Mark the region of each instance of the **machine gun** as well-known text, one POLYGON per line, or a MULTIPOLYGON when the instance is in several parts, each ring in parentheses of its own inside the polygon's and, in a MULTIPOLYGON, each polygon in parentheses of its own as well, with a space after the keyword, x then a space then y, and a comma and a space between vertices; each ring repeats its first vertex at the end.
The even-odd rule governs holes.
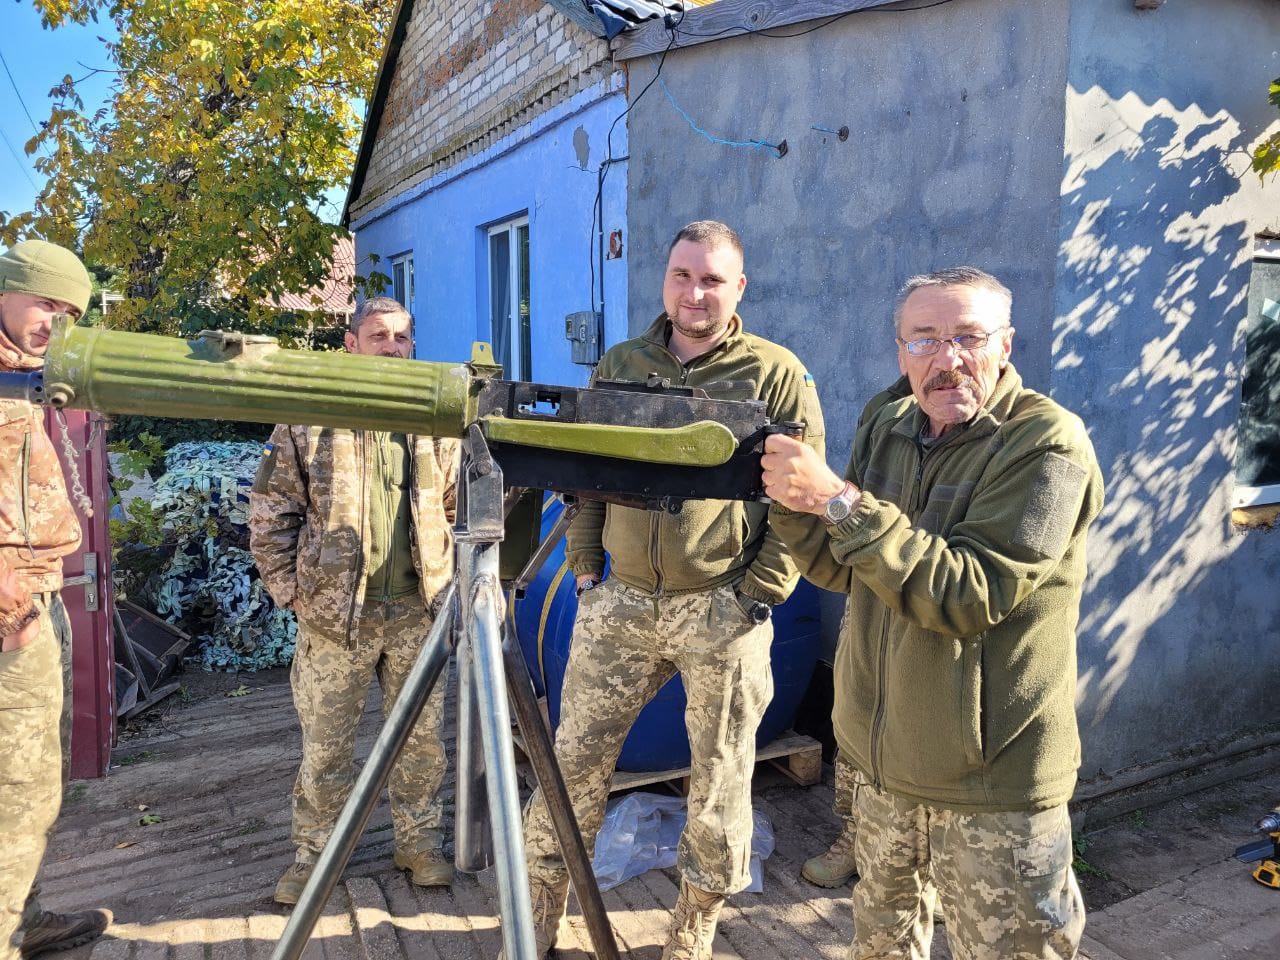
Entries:
POLYGON ((592 387, 578 388, 502 380, 487 344, 477 344, 468 363, 437 363, 359 355, 286 350, 270 337, 207 331, 191 340, 77 327, 64 317, 53 323, 43 372, 0 374, 0 395, 53 406, 95 409, 105 413, 297 424, 451 437, 463 440, 455 580, 273 954, 273 960, 297 960, 365 825, 397 756, 455 648, 459 665, 455 863, 464 873, 495 865, 506 957, 531 960, 535 951, 511 736, 511 709, 515 714, 598 957, 617 960, 617 948, 525 666, 509 629, 504 639, 504 581, 517 589, 531 577, 572 518, 572 509, 538 549, 536 501, 526 492, 542 490, 639 507, 676 511, 686 499, 764 500, 759 461, 768 432, 803 433, 803 424, 771 424, 750 383, 720 383, 714 400, 702 389, 674 386, 654 374, 641 383, 598 381, 592 387), (515 535, 510 522, 524 503, 527 534, 515 535), (487 806, 491 849, 481 826, 487 806))

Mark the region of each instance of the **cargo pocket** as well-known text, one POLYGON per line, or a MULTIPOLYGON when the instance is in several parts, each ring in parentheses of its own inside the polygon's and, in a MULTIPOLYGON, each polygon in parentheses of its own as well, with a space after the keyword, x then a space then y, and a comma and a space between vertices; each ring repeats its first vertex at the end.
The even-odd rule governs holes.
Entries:
POLYGON ((1058 876, 1071 863, 1071 837, 1069 825, 1060 825, 1046 833, 1016 842, 1013 849, 1015 866, 1019 878, 1028 880, 1058 876))

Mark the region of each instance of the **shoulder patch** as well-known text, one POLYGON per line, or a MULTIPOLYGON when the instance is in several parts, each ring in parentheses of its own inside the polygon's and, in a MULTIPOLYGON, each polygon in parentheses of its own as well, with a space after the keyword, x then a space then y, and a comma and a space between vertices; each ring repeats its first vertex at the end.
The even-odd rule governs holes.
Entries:
POLYGON ((1060 557, 1064 552, 1076 522, 1083 488, 1087 478, 1086 469, 1058 453, 1047 453, 1042 461, 1025 506, 1023 514, 1013 534, 1013 541, 1045 558, 1060 557))
POLYGON ((809 372, 804 372, 803 379, 806 386, 811 388, 816 389, 816 383, 813 377, 809 372))
POLYGON ((262 459, 256 472, 252 492, 258 494, 262 494, 266 492, 274 467, 277 454, 276 445, 268 441, 264 446, 262 453, 262 459))

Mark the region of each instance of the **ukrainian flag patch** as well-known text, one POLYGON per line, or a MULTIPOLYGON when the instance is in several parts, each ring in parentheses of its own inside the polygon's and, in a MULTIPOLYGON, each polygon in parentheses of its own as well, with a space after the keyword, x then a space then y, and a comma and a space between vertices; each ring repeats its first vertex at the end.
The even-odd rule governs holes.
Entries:
POLYGON ((806 372, 803 377, 805 385, 812 388, 816 388, 816 384, 814 379, 812 375, 806 372))

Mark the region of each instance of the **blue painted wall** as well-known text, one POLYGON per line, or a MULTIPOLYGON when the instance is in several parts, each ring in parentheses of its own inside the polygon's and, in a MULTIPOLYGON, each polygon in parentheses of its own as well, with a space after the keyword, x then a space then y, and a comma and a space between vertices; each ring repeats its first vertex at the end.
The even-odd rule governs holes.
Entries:
MULTIPOLYGON (((541 382, 584 385, 589 369, 572 363, 564 329, 565 314, 591 309, 592 212, 597 190, 597 170, 606 155, 607 130, 626 105, 617 73, 612 79, 582 92, 536 118, 483 153, 405 191, 352 224, 356 239, 357 272, 365 274, 372 268, 390 274, 390 257, 412 251, 415 269, 416 357, 431 360, 468 359, 473 340, 489 340, 487 227, 524 214, 530 218, 532 376, 541 382), (373 265, 370 253, 382 258, 373 265)), ((625 338, 627 309, 626 230, 622 258, 604 262, 605 322, 607 345, 625 338)), ((626 226, 626 162, 611 166, 603 193, 605 232, 626 226)), ((613 133, 613 156, 624 157, 627 151, 626 123, 619 123, 613 133)))

